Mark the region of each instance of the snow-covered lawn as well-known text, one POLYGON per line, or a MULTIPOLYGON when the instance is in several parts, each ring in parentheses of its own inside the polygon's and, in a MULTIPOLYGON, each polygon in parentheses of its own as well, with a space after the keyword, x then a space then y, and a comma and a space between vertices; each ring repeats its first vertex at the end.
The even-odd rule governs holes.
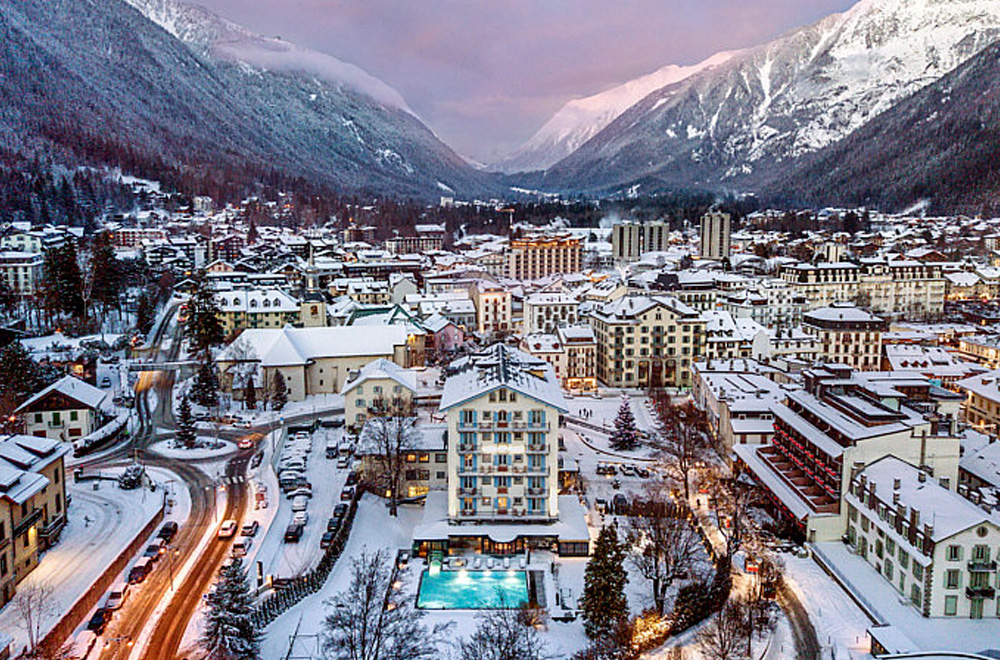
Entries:
MULTIPOLYGON (((54 591, 55 614, 47 618, 42 628, 46 631, 70 608, 155 514, 160 507, 166 490, 176 490, 174 505, 168 519, 183 521, 191 510, 187 490, 164 488, 171 477, 170 473, 150 471, 151 476, 161 484, 154 493, 146 490, 122 490, 112 481, 67 483, 67 494, 72 496, 67 525, 58 544, 45 553, 36 569, 21 582, 22 587, 33 583, 49 585, 54 591), (100 483, 99 490, 94 490, 93 483, 100 483)), ((26 636, 12 607, 8 606, 0 611, 0 629, 15 637, 13 648, 20 649, 26 644, 26 636)))

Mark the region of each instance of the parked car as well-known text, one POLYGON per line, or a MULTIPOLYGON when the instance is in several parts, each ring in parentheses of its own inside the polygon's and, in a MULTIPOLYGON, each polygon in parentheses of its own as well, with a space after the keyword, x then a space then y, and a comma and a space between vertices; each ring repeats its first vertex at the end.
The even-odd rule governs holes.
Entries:
POLYGON ((637 476, 636 467, 630 464, 625 464, 621 466, 621 474, 624 476, 637 476))
POLYGON ((96 635, 102 634, 107 624, 111 617, 111 611, 103 607, 97 609, 87 625, 87 630, 92 632, 96 635))
POLYGON ((328 548, 332 543, 335 536, 335 531, 327 531, 322 535, 320 543, 320 548, 324 549, 328 548))
POLYGON ((111 589, 105 603, 105 609, 110 610, 115 610, 120 608, 123 604, 126 598, 128 591, 128 582, 117 582, 111 589))
POLYGON ((347 469, 350 465, 350 461, 349 457, 345 456, 341 456, 338 460, 336 465, 338 469, 347 469))
POLYGON ((600 498, 596 498, 595 503, 595 507, 598 512, 603 514, 608 512, 608 503, 606 499, 600 498))
POLYGON ((251 537, 245 536, 237 540, 233 545, 231 551, 234 556, 245 556, 249 551, 252 546, 253 542, 251 537))
POLYGON ((348 511, 349 507, 346 503, 338 503, 334 508, 333 514, 335 518, 339 519, 343 519, 346 515, 348 511))
POLYGON ((359 480, 359 476, 356 471, 352 471, 348 473, 346 480, 346 486, 352 486, 357 484, 359 480))
POLYGON ((219 528, 218 535, 219 540, 233 537, 237 530, 237 522, 232 519, 226 519, 219 528))
POLYGON ((290 543, 297 543, 301 538, 304 525, 292 523, 286 529, 284 536, 284 541, 290 543))
POLYGON ((288 492, 287 495, 288 498, 293 499, 300 496, 308 498, 312 498, 312 493, 311 486, 304 485, 300 485, 300 486, 288 492))
POLYGON ((106 376, 101 379, 101 385, 99 385, 103 388, 107 388, 111 387, 111 379, 106 376))
POLYGON ((174 521, 166 521, 156 535, 161 539, 168 543, 172 540, 178 530, 178 523, 174 521))
POLYGON ((343 519, 335 517, 333 517, 328 520, 327 527, 327 531, 330 532, 336 531, 339 527, 343 519))
POLYGON ((143 557, 136 562, 130 570, 128 577, 128 582, 132 584, 142 583, 152 569, 153 565, 149 558, 143 557))
POLYGON ((636 472, 637 476, 641 478, 646 479, 650 478, 651 474, 650 470, 644 467, 638 466, 640 467, 636 467, 636 472))
POLYGON ((614 496, 613 501, 614 513, 617 515, 628 515, 630 509, 628 499, 623 494, 619 493, 614 496))
POLYGON ((292 523, 304 526, 308 523, 308 514, 306 510, 302 510, 294 513, 292 519, 292 523))
POLYGON ((354 496, 356 488, 355 486, 346 486, 341 492, 341 500, 351 500, 354 496))
POLYGON ((157 538, 148 545, 145 550, 143 556, 148 558, 154 562, 158 561, 162 550, 166 544, 162 539, 157 538))
POLYGON ((254 537, 258 531, 259 527, 259 522, 255 520, 243 525, 241 531, 242 536, 250 537, 254 537))
POLYGON ((308 508, 309 498, 303 496, 299 496, 292 499, 291 510, 294 512, 304 511, 308 508))

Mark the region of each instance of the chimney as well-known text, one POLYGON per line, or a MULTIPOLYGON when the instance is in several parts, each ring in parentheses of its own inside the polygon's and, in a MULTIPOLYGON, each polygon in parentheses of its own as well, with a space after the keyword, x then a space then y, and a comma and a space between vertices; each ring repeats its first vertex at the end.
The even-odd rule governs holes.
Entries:
POLYGON ((896 491, 893 495, 893 505, 898 505, 900 500, 900 494, 896 491))
POLYGON ((899 478, 895 478, 893 482, 893 488, 896 492, 900 489, 901 485, 901 479, 899 478))
POLYGON ((920 471, 918 474, 918 481, 921 483, 925 483, 927 475, 924 471, 920 471))

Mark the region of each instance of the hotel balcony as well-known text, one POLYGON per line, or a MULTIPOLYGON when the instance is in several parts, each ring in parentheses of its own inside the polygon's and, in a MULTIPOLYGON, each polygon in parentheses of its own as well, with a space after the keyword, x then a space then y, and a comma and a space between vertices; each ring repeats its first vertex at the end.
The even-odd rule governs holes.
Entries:
POLYGON ((994 560, 974 560, 968 562, 968 572, 995 572, 997 569, 997 562, 994 560))
POLYGON ((542 453, 547 452, 547 445, 544 443, 528 443, 526 450, 527 452, 542 453))
POLYGON ((468 488, 458 488, 458 496, 475 496, 477 493, 477 488, 473 487, 468 488))
POLYGON ((971 599, 993 599, 995 595, 995 590, 992 586, 988 586, 974 587, 970 586, 966 587, 966 596, 971 599))
POLYGON ((839 512, 840 508, 839 500, 833 497, 800 468, 773 446, 769 445, 761 448, 757 454, 778 477, 788 485, 816 514, 834 514, 839 512))

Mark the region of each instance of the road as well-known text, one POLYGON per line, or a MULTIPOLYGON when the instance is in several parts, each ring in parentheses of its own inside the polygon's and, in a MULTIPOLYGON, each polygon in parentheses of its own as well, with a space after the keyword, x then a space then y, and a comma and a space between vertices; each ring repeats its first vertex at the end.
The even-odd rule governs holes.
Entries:
POLYGON ((793 636, 797 660, 818 660, 821 656, 821 647, 815 630, 805 609, 792 589, 783 583, 777 595, 777 602, 788 618, 793 636))

